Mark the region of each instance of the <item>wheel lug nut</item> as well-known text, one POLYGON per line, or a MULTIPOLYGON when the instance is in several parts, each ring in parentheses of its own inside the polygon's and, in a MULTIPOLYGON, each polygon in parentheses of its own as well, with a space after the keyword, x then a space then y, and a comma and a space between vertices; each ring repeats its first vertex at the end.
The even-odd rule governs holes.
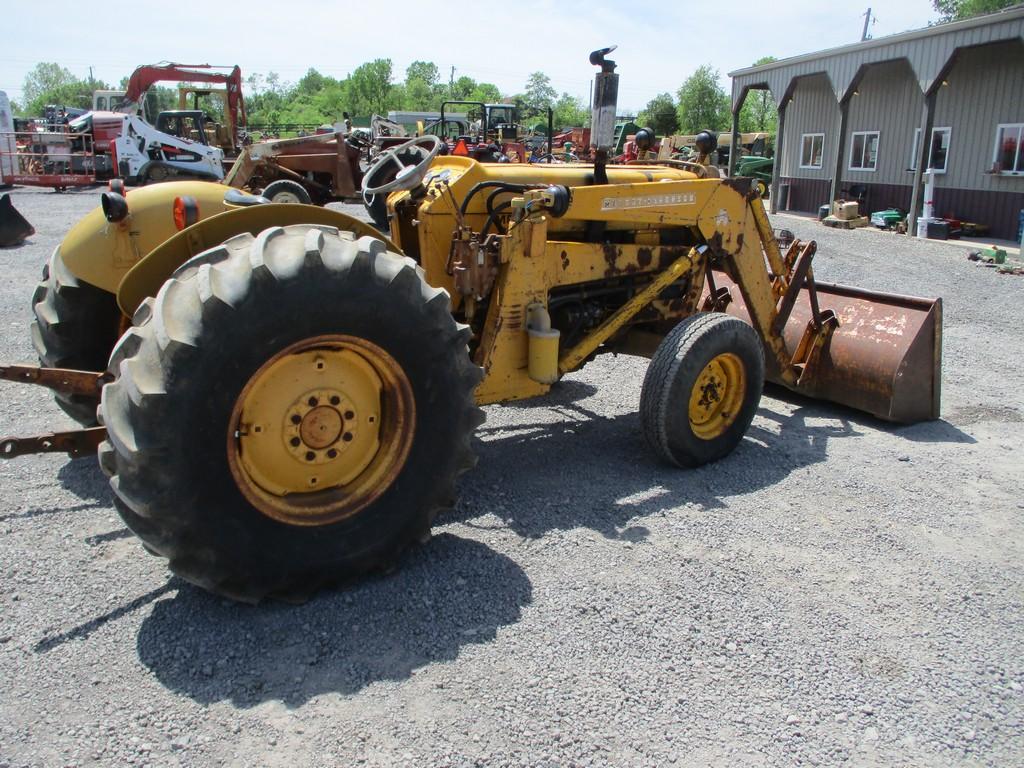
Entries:
POLYGON ((312 407, 316 407, 318 404, 318 400, 315 396, 311 396, 308 400, 308 404, 312 407))
POLYGON ((345 432, 343 436, 343 441, 348 442, 350 442, 353 438, 353 434, 349 432, 345 432))
POLYGON ((331 405, 332 405, 336 406, 340 404, 340 397, 336 395, 332 395, 334 396, 331 396, 330 401, 331 405))
POLYGON ((329 459, 333 459, 337 457, 338 453, 337 450, 332 448, 328 450, 327 455, 329 459))
POLYGON ((306 460, 309 461, 314 461, 316 457, 316 455, 313 451, 308 451, 305 455, 306 460))
POLYGON ((299 437, 292 437, 290 441, 290 443, 293 447, 297 447, 300 445, 301 441, 299 437))
POLYGON ((298 425, 302 421, 301 417, 297 414, 293 414, 290 418, 292 424, 298 425))
POLYGON ((344 418, 347 420, 352 420, 355 416, 354 412, 350 410, 346 410, 344 414, 344 418))

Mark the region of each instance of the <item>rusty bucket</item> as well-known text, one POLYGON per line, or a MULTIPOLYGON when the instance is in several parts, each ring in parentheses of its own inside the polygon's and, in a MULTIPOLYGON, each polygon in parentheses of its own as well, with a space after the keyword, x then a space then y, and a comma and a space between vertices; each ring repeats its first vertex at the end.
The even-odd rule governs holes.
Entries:
MULTIPOLYGON (((942 299, 929 299, 889 294, 832 284, 815 283, 820 311, 833 310, 839 322, 816 363, 796 385, 786 384, 772 367, 768 366, 769 380, 811 397, 830 401, 864 411, 885 420, 903 423, 912 423, 939 418, 941 387, 942 299)), ((800 293, 783 331, 787 349, 796 350, 812 315, 809 292, 805 287, 800 293)), ((724 274, 715 272, 715 283, 728 288, 732 298, 724 311, 750 323, 741 291, 724 274)))

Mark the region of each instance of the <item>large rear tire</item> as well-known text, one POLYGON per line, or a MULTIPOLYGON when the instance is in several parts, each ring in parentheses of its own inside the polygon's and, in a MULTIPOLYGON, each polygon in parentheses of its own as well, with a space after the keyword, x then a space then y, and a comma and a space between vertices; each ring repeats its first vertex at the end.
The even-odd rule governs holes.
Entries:
POLYGON ((683 320, 665 336, 655 352, 646 373, 641 392, 640 414, 644 436, 652 450, 666 462, 682 467, 695 467, 724 458, 739 444, 750 425, 759 403, 764 383, 764 360, 761 342, 753 328, 739 319, 720 313, 701 313, 683 320))
MULTIPOLYGON (((106 369, 112 348, 117 340, 121 315, 115 295, 77 279, 64 264, 58 247, 43 270, 43 280, 38 285, 32 297, 34 320, 31 325, 31 336, 41 364, 46 367, 65 368, 98 372, 106 369)), ((82 426, 93 426, 97 423, 96 414, 98 398, 79 395, 65 395, 57 393, 55 397, 58 406, 82 426)))
POLYGON ((165 284, 154 301, 144 304, 112 355, 112 371, 118 378, 104 389, 100 414, 109 434, 99 453, 127 525, 182 578, 217 593, 252 603, 268 596, 303 600, 319 588, 389 567, 410 543, 425 538, 438 511, 454 503, 454 479, 474 463, 469 437, 483 418, 472 397, 481 374, 468 355, 469 330, 452 319, 447 293, 429 286, 414 261, 386 251, 382 241, 324 227, 298 225, 241 236, 184 264, 165 284))

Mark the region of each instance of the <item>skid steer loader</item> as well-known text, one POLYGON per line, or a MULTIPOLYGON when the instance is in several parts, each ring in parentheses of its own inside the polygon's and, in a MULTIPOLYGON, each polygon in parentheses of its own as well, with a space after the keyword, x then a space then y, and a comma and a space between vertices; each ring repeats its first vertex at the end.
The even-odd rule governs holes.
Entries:
POLYGON ((897 422, 938 417, 942 303, 818 284, 811 268, 815 244, 795 242, 780 253, 762 203, 747 181, 704 177, 700 166, 659 163, 614 166, 603 163, 602 133, 597 131, 595 165, 486 165, 464 157, 438 157, 435 137, 414 139, 429 155, 414 167, 404 167, 400 146, 377 161, 402 166, 393 182, 367 192, 389 195, 390 239, 340 212, 300 205, 272 205, 213 185, 165 185, 104 197, 104 207, 76 225, 55 254, 36 300, 36 342, 72 357, 94 331, 102 334, 84 371, 12 366, 0 370, 5 378, 44 384, 78 405, 84 430, 0 441, 0 456, 55 450, 79 456, 96 448, 126 524, 181 577, 215 592, 249 602, 269 596, 300 600, 317 589, 391 566, 408 545, 427 536, 437 512, 454 503, 456 477, 474 463, 471 436, 483 419, 480 406, 538 396, 597 354, 613 352, 650 356, 639 406, 643 433, 654 454, 670 465, 693 467, 725 457, 742 439, 756 411, 765 379, 897 422), (86 295, 106 312, 74 315, 72 305, 86 295), (88 406, 98 404, 99 427, 89 424, 88 406), (98 365, 99 349, 112 346, 108 365, 98 365))

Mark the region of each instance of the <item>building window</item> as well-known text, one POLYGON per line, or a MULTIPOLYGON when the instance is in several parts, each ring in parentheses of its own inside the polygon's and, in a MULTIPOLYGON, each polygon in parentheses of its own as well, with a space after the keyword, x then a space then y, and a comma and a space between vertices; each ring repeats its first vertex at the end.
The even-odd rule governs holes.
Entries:
POLYGON ((876 170, 879 135, 879 131, 869 131, 865 132, 854 132, 852 135, 849 170, 872 171, 876 170))
POLYGON ((997 127, 993 167, 994 171, 1003 174, 1024 174, 1024 148, 1021 143, 1024 138, 1024 124, 1002 124, 997 127))
MULTIPOLYGON (((945 173, 947 169, 947 164, 951 135, 951 128, 933 128, 928 168, 937 173, 945 173)), ((911 157, 910 170, 915 171, 917 167, 918 150, 921 132, 920 127, 915 131, 911 157)))
POLYGON ((822 169, 823 144, 824 138, 824 133, 817 133, 815 134, 802 134, 802 150, 800 168, 811 169, 822 169))

